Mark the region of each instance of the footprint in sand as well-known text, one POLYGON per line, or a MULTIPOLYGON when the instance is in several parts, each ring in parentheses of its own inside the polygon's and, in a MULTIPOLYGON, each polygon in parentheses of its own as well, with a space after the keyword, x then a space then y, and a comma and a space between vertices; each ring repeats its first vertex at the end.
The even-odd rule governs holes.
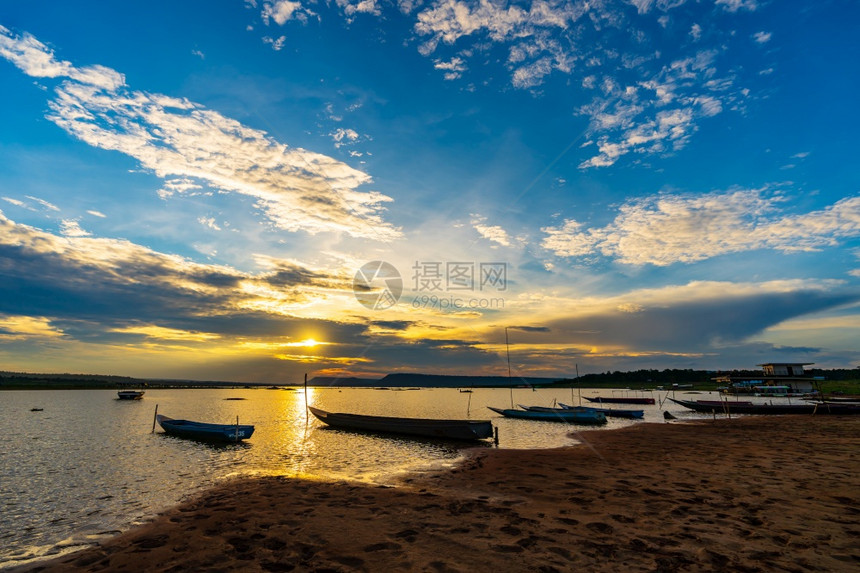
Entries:
POLYGON ((635 523, 636 519, 628 516, 617 514, 609 516, 614 520, 620 523, 635 523))
POLYGON ((610 525, 605 523, 599 522, 593 522, 586 524, 587 528, 592 531, 603 534, 610 534, 614 532, 614 528, 610 525))
POLYGON ((382 542, 374 544, 363 547, 364 552, 368 553, 387 550, 392 551, 400 550, 403 547, 399 544, 394 542, 382 542))
POLYGON ((134 543, 137 547, 143 549, 152 549, 164 546, 167 543, 168 537, 167 535, 159 535, 161 536, 150 537, 146 537, 139 540, 134 543))
POLYGON ((267 549, 273 551, 282 551, 287 547, 287 543, 283 541, 278 539, 271 538, 266 540, 262 543, 262 546, 267 549))
POLYGON ((519 553, 525 551, 521 545, 494 545, 490 547, 495 551, 502 553, 519 553))

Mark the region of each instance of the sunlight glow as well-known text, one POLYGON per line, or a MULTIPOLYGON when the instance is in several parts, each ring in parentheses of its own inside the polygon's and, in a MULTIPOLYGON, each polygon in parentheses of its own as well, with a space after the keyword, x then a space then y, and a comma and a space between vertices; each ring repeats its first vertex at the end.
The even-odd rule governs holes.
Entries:
POLYGON ((312 348, 317 346, 330 344, 331 343, 317 341, 311 338, 310 338, 297 342, 293 342, 284 344, 284 346, 293 347, 308 347, 312 348))

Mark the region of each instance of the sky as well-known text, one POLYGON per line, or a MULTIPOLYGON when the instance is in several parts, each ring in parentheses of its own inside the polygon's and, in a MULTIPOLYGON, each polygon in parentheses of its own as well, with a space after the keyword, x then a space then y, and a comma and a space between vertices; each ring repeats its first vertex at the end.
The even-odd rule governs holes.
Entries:
POLYGON ((825 369, 860 365, 860 178, 857 173, 860 76, 857 1, 625 0, 504 2, 448 0, 355 0, 83 1, 35 0, 0 4, 0 370, 110 374, 140 377, 295 383, 308 376, 377 376, 393 372, 493 375, 512 375, 559 377, 647 368, 747 369, 766 362, 805 362, 825 369))

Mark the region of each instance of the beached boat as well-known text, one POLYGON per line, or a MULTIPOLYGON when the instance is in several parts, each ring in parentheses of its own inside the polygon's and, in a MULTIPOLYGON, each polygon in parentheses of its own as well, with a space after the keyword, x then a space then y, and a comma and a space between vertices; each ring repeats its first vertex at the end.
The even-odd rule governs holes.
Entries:
POLYGON ((599 408, 583 406, 574 406, 561 403, 558 403, 558 407, 527 406, 520 404, 517 405, 524 410, 539 411, 581 411, 602 412, 607 418, 611 417, 631 419, 640 419, 644 417, 644 410, 625 409, 615 408, 599 408))
POLYGON ((255 429, 253 425, 238 425, 238 418, 236 424, 222 424, 204 423, 185 420, 173 419, 158 413, 155 418, 166 434, 178 437, 205 441, 226 442, 237 442, 251 437, 255 429))
MULTIPOLYGON (((644 418, 644 410, 638 409, 606 408, 591 408, 597 411, 604 413, 607 417, 611 417, 631 419, 639 419, 644 418)), ((580 406, 571 406, 563 403, 559 403, 559 406, 564 409, 571 409, 580 408, 580 406)))
POLYGON ((310 412, 321 421, 330 426, 341 429, 409 435, 423 437, 462 440, 477 440, 493 437, 493 427, 491 421, 480 421, 461 419, 433 419, 375 416, 346 413, 333 413, 309 406, 310 412))
POLYGON ((750 401, 730 400, 696 400, 695 403, 706 406, 712 406, 716 407, 721 408, 725 403, 730 402, 730 404, 738 406, 748 406, 754 403, 750 401))
POLYGON ((647 397, 586 397, 582 397, 592 403, 606 403, 610 404, 615 403, 651 405, 655 404, 655 399, 647 397))
POLYGON ((555 409, 537 410, 505 409, 489 407, 489 409, 506 417, 522 419, 537 420, 569 423, 590 424, 606 424, 606 416, 601 412, 582 410, 571 410, 555 409))
POLYGON ((146 391, 122 390, 117 392, 119 400, 141 400, 146 391))
POLYGON ((728 401, 715 404, 712 400, 705 403, 694 401, 680 400, 669 398, 673 402, 697 412, 710 413, 755 414, 757 415, 778 414, 852 415, 860 415, 860 405, 833 402, 803 403, 760 403, 762 404, 728 401))

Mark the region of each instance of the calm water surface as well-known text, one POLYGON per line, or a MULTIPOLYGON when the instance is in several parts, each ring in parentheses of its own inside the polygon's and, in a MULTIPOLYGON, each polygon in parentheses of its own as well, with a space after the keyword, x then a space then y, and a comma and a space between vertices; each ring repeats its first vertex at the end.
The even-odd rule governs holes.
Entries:
MULTIPOLYGON (((463 454, 463 444, 354 433, 327 429, 312 417, 307 421, 303 390, 236 389, 150 389, 141 401, 120 401, 113 390, 0 391, 0 426, 5 437, 0 453, 0 568, 77 549, 143 522, 186 497, 230 477, 241 475, 281 475, 392 484, 405 473, 432 471, 454 464, 463 454), (241 422, 257 426, 253 438, 239 445, 214 446, 164 435, 159 428, 152 432, 155 404, 160 412, 170 417, 220 423, 241 422)), ((359 389, 308 389, 308 402, 329 411, 412 417, 491 419, 499 429, 500 448, 547 448, 577 443, 569 434, 579 428, 565 424, 503 419, 485 406, 510 407, 512 403, 550 406, 554 400, 577 403, 579 397, 568 390, 480 389, 464 394, 455 389, 389 390, 359 389)), ((660 406, 646 406, 646 421, 663 422, 660 406)), ((672 403, 663 406, 681 419, 695 417, 672 403)), ((637 422, 612 418, 604 428, 611 429, 637 422)), ((582 390, 582 395, 598 395, 598 390, 582 390)), ((659 400, 665 393, 652 394, 659 400)))

